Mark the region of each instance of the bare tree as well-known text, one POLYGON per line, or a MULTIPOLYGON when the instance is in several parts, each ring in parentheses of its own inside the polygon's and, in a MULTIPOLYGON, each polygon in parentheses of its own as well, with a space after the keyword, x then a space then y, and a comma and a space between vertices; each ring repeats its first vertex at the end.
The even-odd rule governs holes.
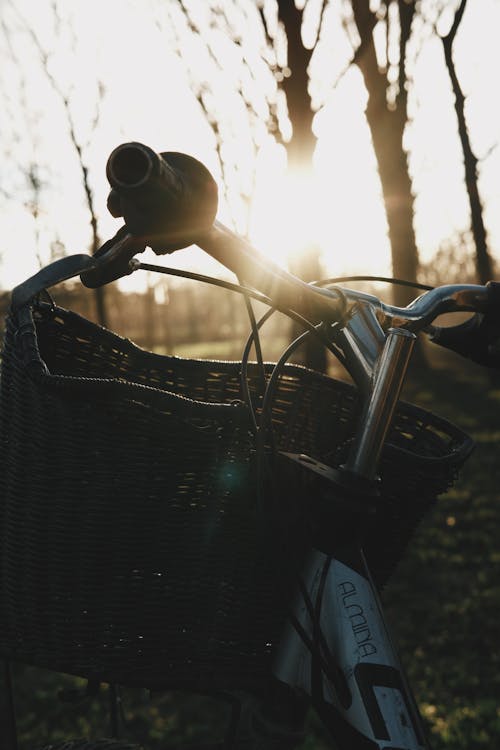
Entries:
MULTIPOLYGON (((345 29, 352 42, 352 54, 339 76, 324 70, 325 77, 330 77, 332 90, 349 67, 355 63, 362 73, 369 96, 367 115, 378 165, 387 216, 394 274, 409 279, 416 277, 418 260, 413 224, 413 196, 403 139, 407 118, 408 71, 406 64, 406 51, 415 11, 415 2, 381 0, 376 12, 367 0, 350 0, 343 3, 345 29), (374 35, 376 29, 385 31, 391 64, 384 67, 377 58, 374 35), (394 40, 399 37, 398 54, 394 52, 394 40)), ((260 105, 261 117, 270 132, 286 146, 289 164, 293 166, 311 164, 316 142, 312 126, 315 113, 325 102, 313 101, 311 82, 312 62, 316 51, 322 43, 328 45, 331 28, 331 3, 326 0, 321 2, 286 0, 277 0, 273 3, 255 0, 255 3, 233 3, 226 6, 211 4, 204 18, 211 28, 231 37, 241 53, 241 75, 235 93, 239 94, 248 112, 255 118, 254 100, 243 83, 253 77, 250 68, 251 57, 247 51, 249 43, 245 36, 253 11, 257 10, 261 20, 261 32, 258 38, 258 49, 273 83, 260 105)), ((206 80, 195 89, 219 142, 224 140, 224 127, 214 105, 214 91, 211 83, 206 80)), ((188 29, 200 36, 204 30, 202 19, 196 17, 195 6, 183 0, 180 2, 188 29)), ((210 58, 217 59, 217 51, 205 32, 210 58)))
POLYGON ((0 21, 0 27, 8 56, 13 65, 16 75, 16 100, 15 105, 7 91, 3 88, 2 93, 4 110, 7 115, 7 119, 11 125, 10 140, 15 140, 15 136, 11 129, 17 127, 11 123, 16 123, 15 109, 20 109, 22 114, 27 147, 22 161, 14 157, 12 148, 8 148, 4 142, 5 153, 3 157, 13 165, 16 173, 21 179, 21 184, 11 188, 11 192, 2 187, 3 197, 12 201, 17 190, 24 197, 23 202, 24 207, 29 213, 33 220, 35 254, 40 265, 43 265, 40 243, 40 219, 42 212, 42 196, 44 181, 41 173, 42 169, 39 159, 39 139, 37 129, 37 113, 30 106, 26 90, 27 84, 22 66, 11 42, 10 31, 3 17, 0 21))
POLYGON ((458 131, 464 159, 465 183, 470 206, 471 226, 476 252, 476 264, 478 281, 484 284, 493 277, 493 263, 488 250, 487 235, 483 219, 483 208, 478 186, 478 160, 472 148, 465 113, 465 97, 456 70, 453 55, 453 45, 466 8, 466 0, 461 1, 455 13, 451 27, 448 33, 441 37, 442 41, 446 66, 450 79, 454 96, 454 103, 458 127, 458 131))
POLYGON ((267 36, 261 22, 256 3, 196 3, 183 0, 173 3, 166 0, 156 2, 157 23, 188 75, 190 87, 213 134, 218 157, 226 200, 236 218, 237 229, 244 234, 248 231, 249 211, 255 184, 255 172, 251 166, 267 134, 271 133, 278 142, 283 142, 281 123, 283 113, 278 100, 275 75, 280 76, 280 64, 271 38, 267 36))
MULTIPOLYGON (((289 172, 311 168, 317 139, 313 131, 313 122, 315 111, 309 85, 309 68, 314 50, 321 33, 323 22, 323 15, 327 4, 325 0, 321 4, 313 38, 306 43, 302 34, 306 4, 298 8, 293 0, 277 0, 277 15, 286 39, 286 61, 279 75, 275 72, 278 90, 283 92, 292 131, 287 141, 282 140, 286 147, 289 172)), ((319 248, 312 242, 304 247, 299 255, 292 264, 291 270, 306 281, 313 281, 321 278, 322 272, 319 248)), ((303 353, 303 361, 312 368, 322 372, 326 370, 326 350, 309 337, 306 341, 303 353)), ((268 20, 261 5, 259 9, 266 37, 269 42, 274 42, 268 20)), ((274 44, 278 38, 278 28, 275 33, 274 44)))
MULTIPOLYGON (((389 231, 393 274, 397 277, 410 280, 417 278, 418 255, 413 224, 413 193, 406 152, 404 146, 404 134, 408 119, 408 94, 407 47, 410 36, 416 3, 403 0, 395 2, 381 2, 377 12, 372 10, 369 0, 351 0, 352 14, 346 13, 345 22, 351 36, 356 53, 353 60, 362 74, 368 94, 366 114, 370 129, 380 177, 389 231), (375 43, 375 31, 379 23, 383 25, 386 47, 385 60, 380 64, 375 43)), ((407 304, 408 294, 403 287, 395 287, 395 299, 400 304, 407 304)))
MULTIPOLYGON (((85 154, 91 138, 99 123, 100 110, 105 92, 105 88, 101 81, 97 81, 96 86, 97 93, 94 113, 86 139, 80 134, 73 110, 73 99, 75 92, 71 89, 65 89, 58 79, 51 66, 51 53, 45 49, 34 29, 15 6, 11 5, 12 10, 20 25, 31 41, 38 58, 42 71, 61 105, 65 116, 69 139, 75 153, 79 169, 88 212, 91 231, 90 251, 94 253, 99 247, 101 243, 98 230, 98 223, 93 190, 90 182, 88 165, 85 154)), ((76 45, 75 31, 71 24, 64 24, 58 10, 57 0, 53 1, 51 8, 55 33, 59 37, 63 34, 71 37, 72 47, 76 45)), ((32 215, 37 219, 38 201, 41 187, 36 164, 32 163, 26 173, 28 181, 32 189, 32 215)), ((102 326, 107 324, 104 288, 97 288, 95 294, 97 319, 102 326)), ((9 33, 4 24, 4 33, 9 33)))
MULTIPOLYGON (((226 102, 229 93, 240 102, 250 127, 247 143, 254 159, 263 141, 264 133, 269 134, 286 148, 289 170, 311 167, 316 141, 312 128, 314 109, 308 84, 309 78, 308 68, 316 42, 305 44, 302 34, 303 19, 307 6, 298 8, 292 0, 280 0, 271 8, 263 2, 231 3, 226 6, 211 4, 204 18, 199 17, 198 6, 182 0, 178 4, 182 14, 172 15, 171 19, 178 30, 177 47, 183 50, 182 35, 186 30, 198 38, 207 51, 207 61, 216 77, 223 74, 225 82, 224 95, 226 102), (228 76, 221 53, 221 36, 232 43, 232 53, 238 62, 228 76)), ((227 157, 228 145, 234 137, 227 111, 220 111, 217 102, 217 83, 207 74, 200 79, 198 70, 191 70, 191 83, 198 101, 214 133, 224 182, 230 184, 232 165, 227 157)), ((322 276, 317 247, 305 247, 302 256, 296 260, 293 271, 309 281, 322 276)), ((308 347, 305 357, 309 364, 317 369, 325 369, 325 353, 316 346, 308 347)), ((253 182, 251 177, 247 182, 245 199, 249 203, 252 196, 253 182)), ((324 2, 316 24, 316 41, 322 26, 324 2)))
MULTIPOLYGON (((277 79, 278 87, 285 95, 288 115, 291 125, 291 133, 286 145, 289 165, 293 168, 311 164, 316 144, 316 138, 313 132, 314 109, 309 86, 309 67, 313 53, 321 32, 323 11, 327 3, 323 2, 320 16, 317 23, 315 38, 306 44, 302 32, 306 5, 298 8, 293 0, 277 0, 278 19, 285 33, 287 53, 286 68, 277 79)), ((261 13, 266 35, 270 38, 270 31, 265 14, 261 13)))

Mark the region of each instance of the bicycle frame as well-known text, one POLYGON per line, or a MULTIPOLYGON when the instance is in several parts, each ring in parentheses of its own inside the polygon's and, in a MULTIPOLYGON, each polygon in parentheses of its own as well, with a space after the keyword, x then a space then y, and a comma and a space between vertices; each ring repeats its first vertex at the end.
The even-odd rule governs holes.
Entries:
MULTIPOLYGON (((341 524, 347 535, 342 542, 332 545, 331 554, 318 550, 312 550, 305 564, 301 584, 293 608, 293 617, 300 627, 288 625, 282 637, 274 669, 278 680, 307 693, 340 748, 419 750, 430 747, 425 738, 421 719, 387 626, 377 592, 362 552, 358 523, 354 517, 352 524, 341 524), (316 644, 320 653, 316 656, 305 643, 318 641, 318 634, 324 641, 316 644), (321 655, 329 667, 322 664, 321 655), (315 610, 317 623, 310 607, 315 610)), ((368 376, 364 381, 367 394, 357 436, 345 469, 359 501, 359 514, 368 513, 372 499, 366 491, 366 479, 373 486, 380 454, 406 372, 415 335, 403 329, 390 329, 383 347, 370 315, 364 317, 370 324, 365 326, 366 338, 373 346, 364 346, 365 352, 379 350, 371 389, 367 388, 368 376)), ((358 348, 354 346, 355 337, 347 325, 343 344, 350 343, 350 360, 359 363, 358 348)), ((365 355, 363 373, 369 372, 365 355)), ((337 483, 336 492, 342 492, 342 486, 337 483)), ((358 336, 361 329, 356 319, 358 336)))
MULTIPOLYGON (((425 740, 421 721, 385 621, 379 600, 361 551, 354 546, 335 551, 335 558, 317 550, 312 551, 304 568, 303 585, 313 605, 320 607, 320 627, 325 639, 324 649, 335 662, 334 677, 327 676, 321 666, 304 646, 303 640, 290 625, 287 629, 281 642, 274 673, 282 681, 304 691, 311 696, 313 705, 330 731, 339 748, 381 749, 416 750, 430 747, 425 740)), ((308 634, 313 637, 310 615, 303 597, 299 595, 294 607, 295 616, 308 634)))

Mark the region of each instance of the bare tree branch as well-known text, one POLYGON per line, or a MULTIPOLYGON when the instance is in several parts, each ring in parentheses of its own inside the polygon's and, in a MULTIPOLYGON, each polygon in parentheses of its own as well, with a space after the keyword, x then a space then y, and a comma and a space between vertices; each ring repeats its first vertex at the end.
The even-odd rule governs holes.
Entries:
MULTIPOLYGON (((81 174, 83 187, 90 216, 90 223, 92 231, 92 240, 91 251, 95 253, 101 243, 98 231, 98 225, 93 193, 89 180, 89 171, 85 161, 82 144, 79 139, 69 97, 64 91, 50 69, 50 55, 42 46, 33 29, 18 12, 18 17, 23 21, 24 29, 29 36, 38 53, 42 68, 53 90, 59 99, 64 109, 68 128, 69 136, 77 156, 81 174)), ((56 24, 60 24, 61 20, 57 12, 55 2, 52 6, 55 14, 56 24)), ((98 118, 96 113, 93 129, 97 126, 98 118)))
POLYGON ((262 25, 266 41, 271 48, 274 43, 274 39, 270 33, 270 32, 266 16, 264 10, 264 2, 259 2, 258 6, 258 10, 262 25))
POLYGON ((323 0, 320 12, 318 24, 318 29, 315 44, 317 44, 322 34, 325 12, 329 4, 329 0, 323 0))
MULTIPOLYGON (((62 105, 67 123, 69 138, 77 157, 82 180, 82 184, 89 213, 91 230, 91 252, 95 254, 101 243, 98 228, 98 223, 93 190, 90 183, 88 166, 85 159, 84 151, 85 145, 79 137, 71 105, 70 95, 64 91, 50 67, 50 56, 47 50, 43 47, 33 29, 17 8, 15 10, 16 14, 22 25, 24 31, 30 39, 38 55, 42 69, 54 92, 62 105)), ((95 296, 98 320, 102 325, 106 325, 107 319, 104 298, 104 288, 99 288, 95 290, 95 296)), ((53 1, 52 6, 53 17, 56 30, 61 31, 62 20, 59 14, 57 3, 53 1)), ((92 122, 91 133, 97 126, 99 117, 98 105, 92 122)), ((104 90, 102 86, 98 86, 99 95, 102 95, 104 90)))
MULTIPOLYGON (((23 207, 29 212, 33 220, 35 255, 41 268, 43 263, 40 251, 40 229, 39 222, 41 211, 41 203, 40 198, 42 186, 42 181, 39 175, 39 165, 35 162, 39 144, 33 124, 33 119, 26 94, 26 79, 22 72, 22 66, 11 42, 10 31, 4 19, 2 19, 1 26, 10 57, 19 74, 18 89, 18 101, 24 114, 26 131, 31 142, 31 154, 28 153, 29 163, 26 167, 26 161, 21 162, 14 161, 28 187, 29 195, 22 203, 23 207)), ((8 197, 8 193, 2 190, 3 195, 8 197)))
POLYGON ((415 13, 415 4, 407 2, 404 0, 398 0, 399 20, 400 29, 399 48, 399 64, 398 87, 398 93, 397 98, 406 97, 406 87, 408 80, 408 73, 406 61, 408 43, 410 38, 412 25, 415 13))
POLYGON ((460 4, 455 14, 449 33, 442 38, 443 42, 443 45, 447 46, 451 48, 455 39, 458 29, 461 23, 466 6, 467 0, 461 0, 460 4))

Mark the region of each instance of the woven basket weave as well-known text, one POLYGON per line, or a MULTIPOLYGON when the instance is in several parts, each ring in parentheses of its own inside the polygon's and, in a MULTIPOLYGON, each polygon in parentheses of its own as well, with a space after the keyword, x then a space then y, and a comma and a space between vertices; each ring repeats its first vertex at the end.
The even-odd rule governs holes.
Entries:
MULTIPOLYGON (((103 681, 154 688, 176 686, 194 689, 255 688, 268 671, 273 645, 279 635, 305 543, 290 520, 282 535, 270 532, 255 506, 254 440, 247 410, 240 400, 239 363, 188 360, 149 353, 71 312, 45 305, 23 309, 8 319, 3 356, 0 402, 0 653, 10 658, 103 681)), ((438 494, 449 486, 470 448, 467 436, 446 422, 410 405, 401 405, 383 461, 383 507, 366 548, 378 581, 382 582, 401 553, 413 526, 438 494)), ((323 461, 342 454, 353 433, 357 409, 356 390, 350 386, 294 365, 285 368, 272 411, 276 447, 309 454, 323 461)), ((258 371, 250 369, 250 389, 257 393, 258 371)), ((287 497, 277 499, 285 509, 287 497)))

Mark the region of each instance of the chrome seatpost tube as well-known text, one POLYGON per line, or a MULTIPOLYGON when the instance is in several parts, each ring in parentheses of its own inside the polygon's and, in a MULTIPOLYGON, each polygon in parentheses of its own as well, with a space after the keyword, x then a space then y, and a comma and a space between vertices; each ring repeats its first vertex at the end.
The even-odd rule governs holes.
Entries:
POLYGON ((351 471, 368 479, 372 479, 376 477, 379 458, 401 390, 416 336, 406 329, 394 328, 389 331, 374 374, 373 388, 362 412, 360 425, 346 468, 351 471))

